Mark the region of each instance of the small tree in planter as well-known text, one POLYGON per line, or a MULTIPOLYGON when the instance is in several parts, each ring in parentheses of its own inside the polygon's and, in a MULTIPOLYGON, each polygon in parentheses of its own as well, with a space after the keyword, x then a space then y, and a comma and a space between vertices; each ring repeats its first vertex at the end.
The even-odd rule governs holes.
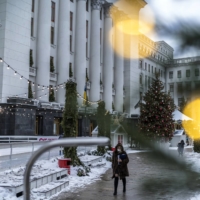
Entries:
POLYGON ((101 73, 100 75, 100 85, 104 84, 103 83, 101 79, 101 73))
MULTIPOLYGON (((66 85, 65 106, 63 114, 62 127, 64 131, 64 138, 71 137, 76 137, 77 135, 77 122, 78 118, 77 101, 77 97, 76 86, 77 84, 70 80, 66 83, 66 85)), ((64 150, 64 157, 67 158, 71 158, 71 164, 74 166, 78 166, 82 165, 83 167, 83 163, 80 160, 77 155, 77 148, 75 147, 65 147, 64 150)))
POLYGON ((53 57, 51 57, 50 60, 50 71, 52 74, 55 70, 53 61, 53 57))
POLYGON ((28 98, 32 99, 33 97, 32 89, 30 80, 29 82, 28 91, 28 98))
POLYGON ((73 76, 72 67, 70 63, 69 72, 69 77, 72 78, 73 76))
POLYGON ((49 98, 49 102, 54 102, 55 101, 54 90, 52 87, 50 93, 49 98))
POLYGON ((34 63, 33 60, 32 50, 30 50, 29 62, 30 66, 31 67, 32 67, 34 63))

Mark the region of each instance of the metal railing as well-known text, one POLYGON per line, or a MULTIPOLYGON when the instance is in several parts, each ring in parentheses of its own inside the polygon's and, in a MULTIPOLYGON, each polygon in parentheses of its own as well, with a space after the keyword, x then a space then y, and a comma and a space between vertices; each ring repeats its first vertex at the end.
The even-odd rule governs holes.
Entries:
MULTIPOLYGON (((35 151, 43 145, 50 141, 46 141, 42 142, 21 142, 13 143, 1 144, 0 149, 0 159, 1 157, 8 158, 8 163, 9 169, 11 169, 13 165, 13 160, 15 160, 17 155, 18 156, 19 156, 23 154, 30 155, 32 155, 34 151, 35 151), (2 152, 5 151, 6 151, 6 153, 2 152)), ((50 159, 51 155, 50 149, 47 156, 48 161, 50 159)), ((61 149, 58 149, 58 155, 61 154, 59 151, 61 149)), ((20 161, 22 162, 24 161, 25 157, 20 161)))
POLYGON ((33 165, 40 155, 50 149, 53 148, 60 146, 66 147, 81 146, 95 145, 102 146, 106 146, 110 144, 110 140, 107 138, 66 138, 68 139, 63 139, 50 142, 43 146, 35 152, 34 153, 29 160, 26 166, 26 169, 24 175, 24 184, 23 182, 24 188, 24 195, 23 199, 26 200, 30 200, 30 180, 31 170, 33 165))
MULTIPOLYGON (((41 142, 35 141, 30 142, 4 143, 0 145, 0 158, 4 158, 4 160, 7 159, 5 166, 3 164, 0 169, 8 168, 10 169, 14 167, 16 167, 16 157, 19 162, 20 159, 20 165, 24 163, 25 164, 31 155, 43 145, 50 141, 39 141, 41 142), (21 157, 22 154, 26 156, 21 157)), ((59 156, 63 155, 63 149, 62 147, 58 147, 58 148, 51 150, 48 151, 47 155, 45 155, 41 158, 46 160, 48 160, 51 158, 59 155, 59 156)), ((82 147, 77 147, 77 153, 81 155, 84 155, 92 150, 96 149, 96 146, 89 146, 91 147, 84 146, 80 146, 82 147)))
POLYGON ((16 142, 14 143, 18 142, 16 143, 21 142, 27 142, 42 141, 48 141, 55 140, 59 138, 59 136, 41 136, 43 135, 37 136, 17 136, 11 135, 13 136, 6 135, 4 136, 0 136, 0 143, 9 143, 14 142, 12 143, 16 142))

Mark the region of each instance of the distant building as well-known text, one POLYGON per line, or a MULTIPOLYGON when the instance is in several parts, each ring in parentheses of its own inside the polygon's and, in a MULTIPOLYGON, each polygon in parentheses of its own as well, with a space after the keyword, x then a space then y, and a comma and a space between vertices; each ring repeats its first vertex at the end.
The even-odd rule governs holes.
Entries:
MULTIPOLYGON (((107 110, 112 110, 113 106, 116 112, 126 112, 129 116, 139 114, 139 109, 134 109, 142 94, 149 89, 148 88, 155 76, 155 72, 160 72, 161 79, 165 84, 165 91, 170 91, 175 103, 179 104, 183 96, 190 98, 189 89, 185 94, 177 92, 181 84, 185 84, 189 87, 197 87, 199 79, 199 68, 195 63, 199 60, 198 56, 194 58, 173 59, 173 48, 163 41, 155 42, 141 34, 137 37, 131 38, 130 43, 126 42, 126 38, 116 30, 112 37, 111 43, 123 53, 124 49, 129 49, 136 59, 124 58, 115 53, 110 44, 110 31, 113 27, 113 17, 123 21, 125 17, 129 18, 130 14, 122 10, 111 3, 99 0, 20 0, 16 1, 0 0, 1 14, 0 39, 0 56, 5 62, 0 63, 0 130, 0 135, 30 135, 39 134, 50 135, 62 133, 60 123, 62 119, 62 110, 64 105, 65 93, 64 85, 69 78, 73 78, 77 84, 77 93, 83 97, 84 88, 86 84, 88 98, 90 102, 95 102, 101 99, 105 101, 107 110), (33 100, 27 99, 29 82, 33 92, 33 100), (52 102, 52 96, 53 90, 56 101, 52 102), (110 12, 111 6, 115 12, 110 12)), ((92 107, 87 110, 81 107, 83 100, 78 97, 80 118, 78 124, 79 135, 90 135, 96 124, 92 107)), ((135 0, 135 5, 133 9, 134 17, 138 17, 140 9, 146 5, 145 0, 135 0)))

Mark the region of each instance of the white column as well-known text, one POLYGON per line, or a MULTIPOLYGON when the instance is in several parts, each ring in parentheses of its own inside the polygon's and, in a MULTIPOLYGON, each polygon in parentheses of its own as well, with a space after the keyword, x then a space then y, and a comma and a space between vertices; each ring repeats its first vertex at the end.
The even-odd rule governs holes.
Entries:
MULTIPOLYGON (((86 0, 79 0, 77 1, 76 18, 76 29, 75 48, 75 77, 77 84, 77 92, 79 92, 82 96, 84 92, 85 79, 86 75, 86 0)), ((79 104, 82 104, 82 100, 79 98, 78 100, 79 104)))
MULTIPOLYGON (((38 8, 38 25, 37 44, 37 66, 36 64, 37 70, 36 83, 41 85, 38 89, 36 84, 36 91, 41 88, 42 85, 47 86, 49 85, 50 73, 50 40, 51 20, 51 1, 47 0, 41 0, 43 1, 39 1, 38 8)), ((40 99, 45 101, 49 101, 49 97, 47 89, 45 92, 41 90, 36 93, 37 94, 37 98, 42 95, 44 95, 40 99), (47 97, 43 94, 47 93, 47 97)))
POLYGON ((110 43, 112 40, 110 32, 112 28, 112 19, 110 15, 110 8, 112 4, 108 3, 106 3, 105 5, 104 3, 104 8, 105 14, 104 12, 105 17, 104 24, 104 40, 103 59, 103 82, 104 86, 103 97, 104 102, 105 101, 107 111, 112 109, 112 92, 113 74, 113 49, 110 43))
POLYGON ((92 8, 91 23, 91 36, 90 55, 90 79, 91 83, 90 94, 90 100, 92 101, 96 101, 100 99, 100 11, 102 3, 101 0, 92 0, 91 4, 92 8))
POLYGON ((121 20, 122 14, 122 12, 118 11, 115 16, 118 19, 114 20, 116 21, 115 28, 115 47, 117 50, 117 52, 115 54, 115 58, 114 77, 114 85, 116 90, 115 93, 115 103, 114 103, 116 111, 122 112, 123 110, 123 90, 124 76, 123 72, 124 68, 124 63, 123 52, 124 48, 123 41, 123 33, 121 30, 123 29, 121 20), (120 30, 117 27, 121 27, 120 30), (116 25, 117 23, 117 26, 116 25))
MULTIPOLYGON (((125 101, 126 109, 129 114, 138 114, 140 113, 140 109, 139 108, 135 109, 134 107, 138 102, 140 99, 140 92, 144 91, 140 89, 140 83, 139 83, 141 71, 138 67, 139 65, 139 60, 137 57, 139 56, 138 49, 138 37, 137 33, 136 35, 132 34, 134 35, 129 35, 130 51, 130 65, 125 68, 125 72, 126 76, 125 81, 128 80, 128 87, 124 88, 126 89, 125 101)), ((140 23, 138 22, 137 13, 134 19, 133 17, 132 20, 130 24, 132 23, 132 28, 133 30, 136 26, 136 23, 140 23)), ((143 83, 145 77, 143 73, 142 79, 143 83)), ((138 26, 140 24, 137 24, 137 28, 138 26)), ((124 84, 127 86, 127 83, 124 84)), ((139 11, 135 12, 138 13, 139 11)), ((137 32, 136 29, 135 32, 137 32)))
MULTIPOLYGON (((58 36, 57 47, 58 45, 57 57, 58 75, 58 79, 57 83, 60 84, 64 82, 66 82, 69 77, 69 64, 70 60, 69 39, 69 15, 70 17, 69 10, 69 3, 71 2, 64 0, 60 0, 59 3, 59 7, 58 32, 58 36)), ((62 103, 64 103, 65 99, 65 91, 64 87, 63 89, 59 88, 57 94, 57 102, 62 103)))

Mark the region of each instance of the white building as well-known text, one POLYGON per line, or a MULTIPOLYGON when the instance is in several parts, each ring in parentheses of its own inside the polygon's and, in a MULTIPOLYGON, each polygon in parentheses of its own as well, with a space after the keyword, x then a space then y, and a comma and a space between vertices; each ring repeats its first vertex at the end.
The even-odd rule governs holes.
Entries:
MULTIPOLYGON (((135 109, 134 107, 140 99, 140 95, 146 91, 155 75, 156 71, 161 73, 161 79, 165 84, 165 91, 170 90, 176 105, 184 95, 177 93, 177 86, 181 84, 191 84, 191 88, 198 84, 199 78, 198 66, 192 67, 192 63, 200 58, 173 59, 173 48, 163 41, 155 42, 141 34, 137 36, 130 36, 127 43, 127 37, 119 31, 114 25, 113 19, 118 22, 129 19, 138 20, 139 12, 147 3, 143 0, 124 0, 128 4, 132 3, 132 8, 130 5, 130 12, 118 7, 114 4, 101 0, 19 0, 15 1, 5 0, 0 0, 0 56, 5 62, 0 62, 0 103, 6 103, 8 97, 20 97, 27 98, 28 90, 28 85, 27 80, 31 83, 34 94, 34 98, 44 102, 49 102, 49 88, 54 87, 56 103, 64 104, 65 90, 61 88, 69 78, 71 71, 77 84, 77 90, 80 95, 83 95, 87 75, 88 79, 87 88, 88 97, 90 101, 97 101, 101 99, 105 101, 107 110, 111 110, 113 102, 116 111, 123 112, 123 105, 125 108, 125 112, 130 115, 135 114, 139 114, 139 108, 135 109), (112 49, 113 45, 122 56, 127 49, 132 59, 121 56, 112 49), (195 74, 187 70, 193 70, 195 67, 195 74), (31 58, 30 54, 32 54, 33 63, 30 62, 31 58), (7 64, 11 67, 7 70, 7 64), (177 78, 173 75, 179 74, 177 78), (112 7, 112 14, 110 11, 112 7)), ((184 94, 186 98, 190 98, 190 94, 184 94)), ((82 99, 79 98, 79 104, 82 105, 82 99)))

